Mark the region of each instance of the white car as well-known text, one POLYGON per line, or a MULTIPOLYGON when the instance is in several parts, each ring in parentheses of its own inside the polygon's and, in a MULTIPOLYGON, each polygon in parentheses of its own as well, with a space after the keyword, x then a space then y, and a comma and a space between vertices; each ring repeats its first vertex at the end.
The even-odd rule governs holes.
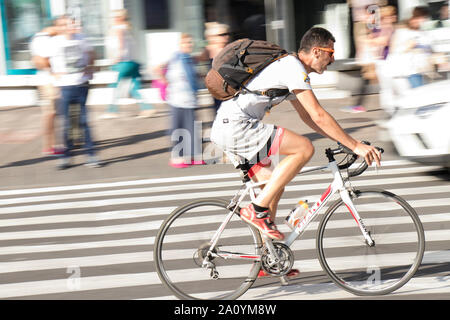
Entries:
POLYGON ((388 121, 383 124, 400 156, 416 162, 442 166, 450 169, 450 79, 429 84, 410 90, 395 102, 397 110, 388 121))

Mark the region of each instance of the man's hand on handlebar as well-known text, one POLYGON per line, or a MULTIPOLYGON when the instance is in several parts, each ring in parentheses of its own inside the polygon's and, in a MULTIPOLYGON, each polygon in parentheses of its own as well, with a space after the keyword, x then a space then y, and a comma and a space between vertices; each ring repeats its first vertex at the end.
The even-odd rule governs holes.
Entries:
POLYGON ((370 166, 371 165, 374 160, 379 168, 381 165, 381 153, 376 147, 365 144, 361 142, 357 142, 356 146, 352 151, 359 156, 363 157, 368 165, 370 166))

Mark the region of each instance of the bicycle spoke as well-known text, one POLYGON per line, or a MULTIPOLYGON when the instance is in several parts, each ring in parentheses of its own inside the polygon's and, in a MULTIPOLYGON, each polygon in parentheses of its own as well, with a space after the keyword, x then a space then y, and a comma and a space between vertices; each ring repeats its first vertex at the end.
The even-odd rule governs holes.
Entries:
POLYGON ((361 295, 374 295, 385 294, 397 289, 410 279, 420 264, 424 249, 423 229, 414 211, 401 199, 391 194, 378 191, 362 191, 352 200, 365 227, 374 241, 375 246, 369 246, 366 242, 358 225, 346 206, 341 202, 331 206, 319 228, 318 244, 320 261, 325 270, 336 283, 348 291, 361 295))
POLYGON ((155 260, 160 277, 178 297, 185 299, 222 299, 237 298, 250 287, 260 268, 261 240, 257 231, 241 221, 237 215, 233 215, 231 220, 224 229, 215 247, 211 249, 211 239, 229 212, 226 208, 227 203, 219 200, 201 200, 176 210, 163 225, 155 243, 155 260))

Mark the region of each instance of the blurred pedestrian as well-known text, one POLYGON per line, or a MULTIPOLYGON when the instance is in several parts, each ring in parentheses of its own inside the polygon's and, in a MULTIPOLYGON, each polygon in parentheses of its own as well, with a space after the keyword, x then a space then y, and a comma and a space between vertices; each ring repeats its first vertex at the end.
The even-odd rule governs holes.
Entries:
POLYGON ((230 41, 231 37, 230 28, 228 25, 220 23, 214 22, 204 24, 206 28, 205 32, 205 36, 207 43, 206 49, 209 55, 211 61, 230 41))
POLYGON ((98 167, 101 165, 96 156, 88 121, 88 112, 86 107, 86 103, 89 87, 89 80, 92 79, 94 69, 93 65, 95 57, 95 53, 84 37, 80 32, 80 27, 72 18, 66 17, 60 20, 64 25, 62 34, 56 36, 51 40, 54 47, 54 53, 50 60, 52 71, 55 76, 55 82, 61 91, 61 111, 63 119, 63 138, 65 147, 65 151, 58 169, 66 169, 70 167, 70 159, 72 155, 73 143, 70 138, 71 121, 70 116, 70 104, 78 104, 80 108, 80 115, 79 124, 84 136, 84 147, 88 154, 86 165, 92 167, 98 167))
MULTIPOLYGON (((208 71, 212 66, 212 62, 215 56, 230 42, 231 38, 230 28, 228 25, 215 22, 209 22, 205 24, 205 39, 207 40, 207 44, 204 50, 201 55, 197 57, 197 61, 206 62, 208 66, 208 71)), ((221 100, 214 99, 214 107, 216 114, 221 104, 221 100)))
POLYGON ((371 85, 377 83, 378 79, 376 71, 376 65, 377 61, 386 58, 392 36, 394 31, 397 18, 395 6, 380 6, 373 4, 371 5, 366 5, 363 10, 357 7, 353 7, 355 20, 354 27, 354 34, 356 53, 356 61, 361 68, 361 75, 362 81, 357 94, 357 100, 355 105, 342 108, 341 111, 356 113, 367 111, 363 104, 365 95, 369 94, 371 85))
MULTIPOLYGON (((447 52, 433 52, 433 62, 436 67, 437 73, 442 75, 443 77, 447 78, 447 75, 450 71, 450 60, 447 52)), ((436 28, 446 28, 450 27, 449 13, 449 9, 448 4, 445 4, 440 7, 439 12, 439 19, 436 25, 436 28)), ((448 32, 446 38, 448 42, 449 35, 448 32)))
POLYGON ((129 93, 131 97, 137 99, 140 107, 140 113, 137 117, 150 117, 157 111, 152 105, 144 102, 142 96, 139 91, 141 88, 141 82, 140 65, 136 60, 134 56, 135 51, 133 37, 131 33, 131 26, 127 17, 127 11, 123 9, 113 11, 112 16, 113 21, 111 29, 111 33, 109 40, 110 49, 113 56, 114 65, 110 68, 118 74, 117 81, 109 86, 114 89, 112 102, 109 106, 106 113, 101 116, 102 119, 106 119, 117 118, 119 110, 117 104, 121 92, 119 85, 123 79, 131 79, 131 84, 129 93))
POLYGON ((165 78, 168 84, 167 91, 167 101, 171 110, 172 128, 171 137, 173 144, 169 165, 176 168, 184 168, 191 165, 204 164, 202 160, 202 143, 195 122, 195 113, 197 106, 197 94, 198 86, 194 60, 191 55, 193 48, 193 40, 191 35, 183 33, 180 40, 180 49, 168 63, 165 78))
POLYGON ((167 65, 158 65, 154 67, 153 72, 155 76, 152 80, 152 88, 155 88, 159 90, 161 100, 164 101, 168 100, 167 99, 167 83, 165 79, 165 76, 167 72, 167 65))
POLYGON ((34 66, 38 69, 37 75, 39 100, 42 112, 42 132, 43 140, 42 153, 45 155, 59 155, 63 153, 62 148, 58 147, 56 141, 55 125, 58 108, 59 91, 58 87, 54 86, 50 65, 50 58, 52 54, 51 38, 59 33, 58 24, 58 19, 55 19, 53 26, 48 27, 35 34, 30 43, 30 49, 34 66))
POLYGON ((429 17, 429 9, 425 6, 418 6, 413 9, 412 15, 408 20, 405 27, 401 28, 397 28, 393 36, 388 57, 388 63, 391 69, 391 74, 395 77, 407 78, 410 88, 415 88, 424 85, 424 74, 431 72, 433 67, 431 62, 432 54, 430 43, 426 31, 420 30, 424 23, 428 21, 429 17))
POLYGON ((445 5, 442 5, 439 11, 439 20, 437 26, 438 27, 448 27, 450 26, 449 15, 449 8, 448 4, 443 4, 445 5))
POLYGON ((397 107, 395 99, 397 89, 393 79, 390 75, 390 68, 386 60, 391 49, 392 38, 395 31, 398 26, 396 8, 392 6, 386 6, 381 8, 381 27, 382 33, 380 36, 381 38, 386 37, 385 45, 382 49, 382 59, 379 59, 376 63, 376 70, 379 87, 379 99, 381 107, 385 110, 388 115, 393 115, 397 107))

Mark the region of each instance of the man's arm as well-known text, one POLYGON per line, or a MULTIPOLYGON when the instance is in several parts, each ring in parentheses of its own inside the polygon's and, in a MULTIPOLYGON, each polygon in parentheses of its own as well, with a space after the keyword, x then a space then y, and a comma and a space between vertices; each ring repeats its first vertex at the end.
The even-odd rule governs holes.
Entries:
POLYGON ((369 166, 374 161, 376 161, 377 165, 380 165, 381 154, 377 149, 372 146, 368 146, 356 140, 346 133, 336 121, 320 104, 312 91, 313 90, 295 90, 293 91, 297 98, 298 102, 293 104, 300 116, 308 125, 319 133, 341 143, 360 156, 364 157, 369 166))
POLYGON ((83 50, 87 56, 87 65, 85 66, 84 73, 89 76, 90 79, 92 79, 94 73, 98 71, 98 68, 94 65, 96 57, 96 54, 93 47, 92 47, 88 44, 87 40, 84 39, 83 35, 82 42, 83 50))
POLYGON ((50 68, 50 65, 49 58, 39 56, 35 55, 36 56, 32 56, 32 62, 37 69, 40 70, 44 70, 50 68))
POLYGON ((334 140, 333 138, 329 136, 313 121, 308 113, 302 105, 297 99, 293 100, 289 100, 299 115, 302 120, 312 129, 327 138, 334 140))
MULTIPOLYGON (((54 27, 46 27, 35 36, 30 44, 30 47, 32 55, 31 61, 38 70, 44 70, 50 68, 50 64, 49 57, 47 56, 41 56, 37 54, 35 54, 36 46, 36 41, 38 41, 44 37, 50 37, 56 34, 55 32, 56 32, 54 27)), ((39 51, 42 52, 42 50, 39 51)))

